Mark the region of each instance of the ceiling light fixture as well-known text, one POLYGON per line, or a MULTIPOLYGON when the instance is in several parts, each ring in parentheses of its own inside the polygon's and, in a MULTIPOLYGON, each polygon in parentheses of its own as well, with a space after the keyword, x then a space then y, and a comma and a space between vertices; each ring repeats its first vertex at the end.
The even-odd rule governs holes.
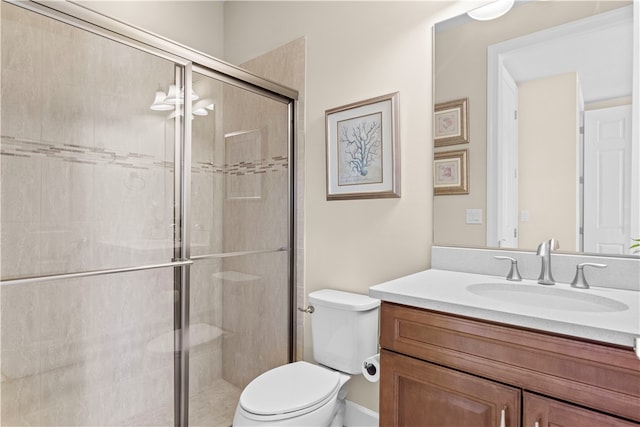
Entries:
POLYGON ((167 104, 175 105, 177 104, 181 104, 185 101, 181 98, 180 93, 176 85, 172 84, 171 84, 168 89, 167 96, 164 101, 167 104))
POLYGON ((507 13, 511 9, 513 5, 515 0, 496 0, 492 2, 467 12, 467 15, 475 20, 484 21, 495 19, 507 13))
MULTIPOLYGON (((164 111, 173 110, 176 105, 184 104, 184 89, 180 89, 174 84, 170 84, 166 94, 160 88, 156 92, 155 97, 150 109, 157 111, 164 111)), ((199 97, 192 89, 191 94, 191 101, 193 102, 199 99, 199 97)))
POLYGON ((173 110, 175 106, 165 103, 166 95, 162 90, 157 90, 153 103, 150 107, 151 110, 158 111, 164 111, 173 110))
POLYGON ((192 112, 194 115, 201 116, 205 116, 209 114, 208 110, 210 105, 213 105, 211 99, 207 98, 203 98, 192 104, 192 112))
MULTIPOLYGON (((195 101, 199 99, 199 97, 192 89, 191 96, 191 101, 195 101)), ((183 100, 185 99, 184 92, 184 88, 182 88, 180 92, 180 99, 183 100)))
MULTIPOLYGON (((177 105, 181 105, 184 104, 184 89, 179 90, 177 85, 171 83, 166 94, 159 88, 156 92, 153 104, 150 106, 150 110, 161 111, 175 110, 177 105)), ((191 99, 192 111, 191 119, 193 120, 195 116, 206 116, 215 108, 214 104, 210 98, 205 98, 201 99, 192 89, 190 99, 191 99)), ((169 115, 169 118, 174 118, 178 115, 183 115, 183 109, 180 108, 169 115)))

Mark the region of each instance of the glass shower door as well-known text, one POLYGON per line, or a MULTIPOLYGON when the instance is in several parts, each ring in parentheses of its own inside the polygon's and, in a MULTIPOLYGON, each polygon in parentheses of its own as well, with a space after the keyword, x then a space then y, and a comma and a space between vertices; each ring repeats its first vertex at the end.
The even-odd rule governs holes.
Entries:
POLYGON ((76 425, 174 425, 174 269, 174 234, 174 173, 175 119, 168 122, 149 108, 158 85, 175 81, 176 66, 174 62, 2 1, 1 215, 1 388, 3 425, 71 426, 76 425))
POLYGON ((201 99, 193 104, 194 112, 203 107, 208 115, 194 115, 192 123, 191 202, 191 257, 194 261, 191 271, 190 367, 189 422, 190 426, 230 426, 241 390, 260 373, 290 361, 291 312, 290 244, 289 109, 288 104, 241 87, 219 81, 212 74, 194 74, 194 90, 201 99))

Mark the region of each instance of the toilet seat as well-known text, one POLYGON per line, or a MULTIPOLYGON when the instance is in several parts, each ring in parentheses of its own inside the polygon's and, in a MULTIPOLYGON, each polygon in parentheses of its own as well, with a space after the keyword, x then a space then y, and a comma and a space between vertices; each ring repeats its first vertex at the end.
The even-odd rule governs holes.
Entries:
POLYGON ((240 397, 240 406, 245 411, 245 415, 254 419, 269 420, 276 420, 300 416, 315 410, 330 401, 336 394, 340 388, 340 373, 304 361, 300 361, 278 367, 264 373, 255 379, 245 388, 240 397))

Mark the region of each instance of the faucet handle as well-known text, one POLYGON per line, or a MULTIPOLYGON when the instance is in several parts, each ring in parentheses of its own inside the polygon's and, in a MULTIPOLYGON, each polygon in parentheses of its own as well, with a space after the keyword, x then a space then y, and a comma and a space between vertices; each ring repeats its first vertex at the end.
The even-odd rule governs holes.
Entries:
POLYGON ((604 268, 608 266, 606 264, 594 263, 579 263, 576 268, 576 274, 571 284, 571 286, 576 288, 587 289, 590 287, 584 275, 584 270, 583 272, 584 267, 589 267, 604 268))
POLYGON ((494 256, 495 259, 502 260, 507 260, 511 261, 511 268, 509 272, 506 277, 506 280, 515 281, 519 281, 523 280, 518 270, 517 264, 517 260, 515 258, 504 256, 494 256))

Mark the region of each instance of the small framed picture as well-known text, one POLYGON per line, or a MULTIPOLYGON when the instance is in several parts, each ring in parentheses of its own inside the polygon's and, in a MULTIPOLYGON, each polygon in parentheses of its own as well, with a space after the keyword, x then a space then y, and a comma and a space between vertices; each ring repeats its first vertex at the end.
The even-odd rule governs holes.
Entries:
POLYGON ((327 200, 378 198, 400 197, 400 164, 398 114, 398 92, 331 109, 325 112, 326 126, 327 181, 327 200))
POLYGON ((434 154, 434 195, 446 195, 469 194, 468 177, 468 167, 467 158, 468 150, 463 150, 439 152, 434 154))
POLYGON ((469 142, 468 121, 468 98, 467 98, 436 104, 434 110, 434 143, 436 147, 467 143, 469 142))

